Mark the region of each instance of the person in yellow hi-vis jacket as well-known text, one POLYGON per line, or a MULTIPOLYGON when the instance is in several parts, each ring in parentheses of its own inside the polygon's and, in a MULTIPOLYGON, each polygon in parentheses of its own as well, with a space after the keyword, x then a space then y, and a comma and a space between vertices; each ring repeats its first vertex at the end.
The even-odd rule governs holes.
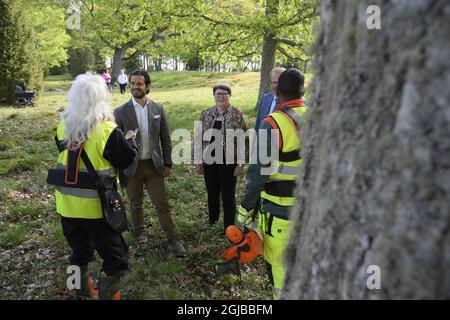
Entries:
POLYGON ((103 215, 102 206, 98 191, 93 188, 93 179, 89 177, 87 167, 82 158, 83 150, 96 172, 115 184, 117 169, 124 169, 131 164, 137 153, 137 147, 134 142, 135 132, 129 132, 126 137, 115 123, 111 106, 109 102, 109 93, 106 85, 101 76, 88 73, 77 76, 68 93, 68 103, 62 116, 62 120, 58 126, 55 138, 59 152, 57 163, 58 173, 50 183, 55 184, 56 211, 61 217, 63 233, 72 251, 69 260, 71 265, 79 266, 81 275, 80 287, 75 289, 78 297, 96 297, 107 300, 120 300, 120 278, 128 267, 128 249, 121 233, 115 231, 106 223, 103 215), (94 251, 98 252, 103 261, 102 270, 106 275, 100 277, 98 292, 93 286, 93 282, 89 275, 88 263, 94 260, 94 251))
POLYGON ((301 161, 301 141, 298 133, 301 126, 301 116, 306 110, 303 99, 304 89, 304 75, 298 70, 293 68, 285 71, 279 76, 277 94, 279 101, 273 112, 264 119, 257 133, 257 145, 252 156, 257 161, 251 161, 247 175, 247 183, 245 196, 238 211, 237 221, 241 224, 249 225, 255 211, 257 211, 258 231, 262 237, 264 249, 264 256, 272 289, 274 299, 279 299, 284 280, 285 266, 283 254, 288 241, 290 223, 289 214, 294 202, 294 191, 301 161), (264 162, 264 158, 269 161, 264 162))

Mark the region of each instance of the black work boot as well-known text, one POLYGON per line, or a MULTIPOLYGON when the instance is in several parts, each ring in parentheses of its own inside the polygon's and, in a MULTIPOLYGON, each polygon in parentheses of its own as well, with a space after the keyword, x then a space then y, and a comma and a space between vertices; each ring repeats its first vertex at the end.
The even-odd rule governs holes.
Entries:
POLYGON ((89 298, 98 299, 98 291, 94 286, 94 282, 92 278, 91 277, 90 278, 88 265, 86 264, 87 265, 80 266, 80 277, 81 275, 80 284, 80 289, 75 289, 76 296, 81 299, 84 298, 89 298))
POLYGON ((120 276, 101 276, 99 282, 99 299, 102 300, 121 300, 120 287, 120 276))

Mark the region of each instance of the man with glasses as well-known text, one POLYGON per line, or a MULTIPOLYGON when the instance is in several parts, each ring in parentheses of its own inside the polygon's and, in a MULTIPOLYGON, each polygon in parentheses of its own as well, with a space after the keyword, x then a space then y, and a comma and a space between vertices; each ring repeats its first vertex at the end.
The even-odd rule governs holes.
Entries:
POLYGON ((255 130, 259 129, 261 122, 266 116, 272 113, 277 103, 277 99, 276 92, 278 84, 278 80, 280 76, 285 70, 285 68, 280 67, 276 67, 272 69, 269 75, 269 79, 272 91, 272 92, 266 94, 262 96, 259 106, 258 111, 257 117, 255 125, 255 130))

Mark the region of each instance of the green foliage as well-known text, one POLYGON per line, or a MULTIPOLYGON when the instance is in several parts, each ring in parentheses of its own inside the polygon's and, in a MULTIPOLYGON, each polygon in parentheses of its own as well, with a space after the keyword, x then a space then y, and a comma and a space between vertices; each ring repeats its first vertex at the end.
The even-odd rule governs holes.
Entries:
POLYGON ((15 1, 4 0, 0 0, 0 69, 2 72, 2 80, 0 83, 0 102, 13 102, 15 98, 14 93, 15 87, 19 82, 23 81, 31 88, 39 86, 42 78, 42 70, 34 50, 35 44, 34 33, 25 14, 20 9, 15 1))
POLYGON ((46 74, 47 75, 62 75, 68 72, 68 64, 64 62, 64 63, 61 64, 57 66, 51 67, 46 74))
MULTIPOLYGON (((9 150, 13 146, 13 142, 11 141, 0 141, 0 152, 9 150)), ((0 159, 2 159, 1 157, 0 155, 0 159)))
POLYGON ((143 52, 152 43, 159 39, 156 37, 169 30, 174 23, 174 20, 167 10, 174 1, 156 0, 151 2, 136 0, 98 0, 82 7, 83 34, 78 35, 85 38, 88 37, 94 40, 98 47, 102 47, 101 54, 104 56, 108 55, 111 56, 116 52, 122 51, 125 57, 135 51, 143 52))
POLYGON ((34 216, 38 216, 42 211, 41 204, 36 202, 32 200, 27 200, 29 201, 24 201, 20 203, 13 204, 9 204, 6 206, 10 213, 13 214, 23 215, 34 216))
POLYGON ((66 240, 67 239, 65 239, 61 224, 60 224, 58 220, 56 223, 47 225, 47 232, 50 236, 50 238, 48 240, 49 242, 54 243, 60 243, 62 246, 66 240))
POLYGON ((35 165, 37 164, 37 160, 32 158, 30 159, 22 159, 14 158, 12 159, 6 159, 0 160, 0 175, 1 175, 21 170, 22 171, 27 171, 32 170, 35 165))
POLYGON ((66 31, 65 8, 52 3, 47 0, 18 0, 18 4, 26 13, 28 21, 35 34, 36 47, 35 51, 41 65, 46 71, 53 67, 64 65, 68 58, 67 49, 70 43, 70 37, 66 31))
POLYGON ((124 65, 125 73, 128 74, 132 72, 132 71, 140 68, 140 62, 138 58, 133 58, 135 59, 130 59, 126 61, 124 65))
MULTIPOLYGON (((72 77, 74 77, 79 74, 84 73, 87 71, 99 72, 104 69, 105 65, 104 62, 104 58, 102 58, 101 49, 95 47, 90 45, 87 42, 81 41, 74 47, 70 48, 69 53, 68 70, 72 77)), ((79 38, 77 36, 72 40, 75 41, 79 38)))
POLYGON ((318 19, 317 14, 317 0, 292 0, 288 1, 270 0, 259 0, 247 1, 241 0, 219 1, 208 1, 194 0, 187 9, 182 7, 183 12, 173 12, 172 14, 179 17, 177 21, 177 32, 182 35, 178 37, 168 38, 158 48, 163 55, 181 59, 187 62, 189 66, 200 67, 205 67, 210 70, 216 70, 221 68, 221 64, 227 64, 230 70, 244 70, 251 62, 259 62, 263 48, 263 38, 267 35, 271 35, 277 42, 277 50, 276 63, 281 65, 289 63, 298 65, 299 62, 309 60, 311 55, 307 50, 313 39, 312 27, 318 19))
POLYGON ((15 246, 21 243, 23 240, 27 232, 27 228, 25 224, 20 224, 18 225, 14 225, 10 227, 5 227, 2 231, 0 228, 0 247, 3 248, 7 248, 15 246))
POLYGON ((71 49, 70 51, 69 68, 69 72, 73 78, 74 77, 87 71, 96 71, 96 59, 95 55, 92 51, 84 49, 78 48, 76 49, 71 49))

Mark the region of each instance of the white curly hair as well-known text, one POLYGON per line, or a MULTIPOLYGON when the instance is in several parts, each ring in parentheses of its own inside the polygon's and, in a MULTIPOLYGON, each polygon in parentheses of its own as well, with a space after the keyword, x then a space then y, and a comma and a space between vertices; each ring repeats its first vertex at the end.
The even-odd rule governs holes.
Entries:
POLYGON ((112 108, 109 102, 109 92, 103 78, 99 75, 90 72, 78 75, 75 79, 68 93, 68 103, 62 115, 65 127, 65 141, 68 147, 76 149, 79 148, 85 140, 90 138, 92 130, 95 130, 98 125, 103 121, 115 121, 114 118, 112 108))

